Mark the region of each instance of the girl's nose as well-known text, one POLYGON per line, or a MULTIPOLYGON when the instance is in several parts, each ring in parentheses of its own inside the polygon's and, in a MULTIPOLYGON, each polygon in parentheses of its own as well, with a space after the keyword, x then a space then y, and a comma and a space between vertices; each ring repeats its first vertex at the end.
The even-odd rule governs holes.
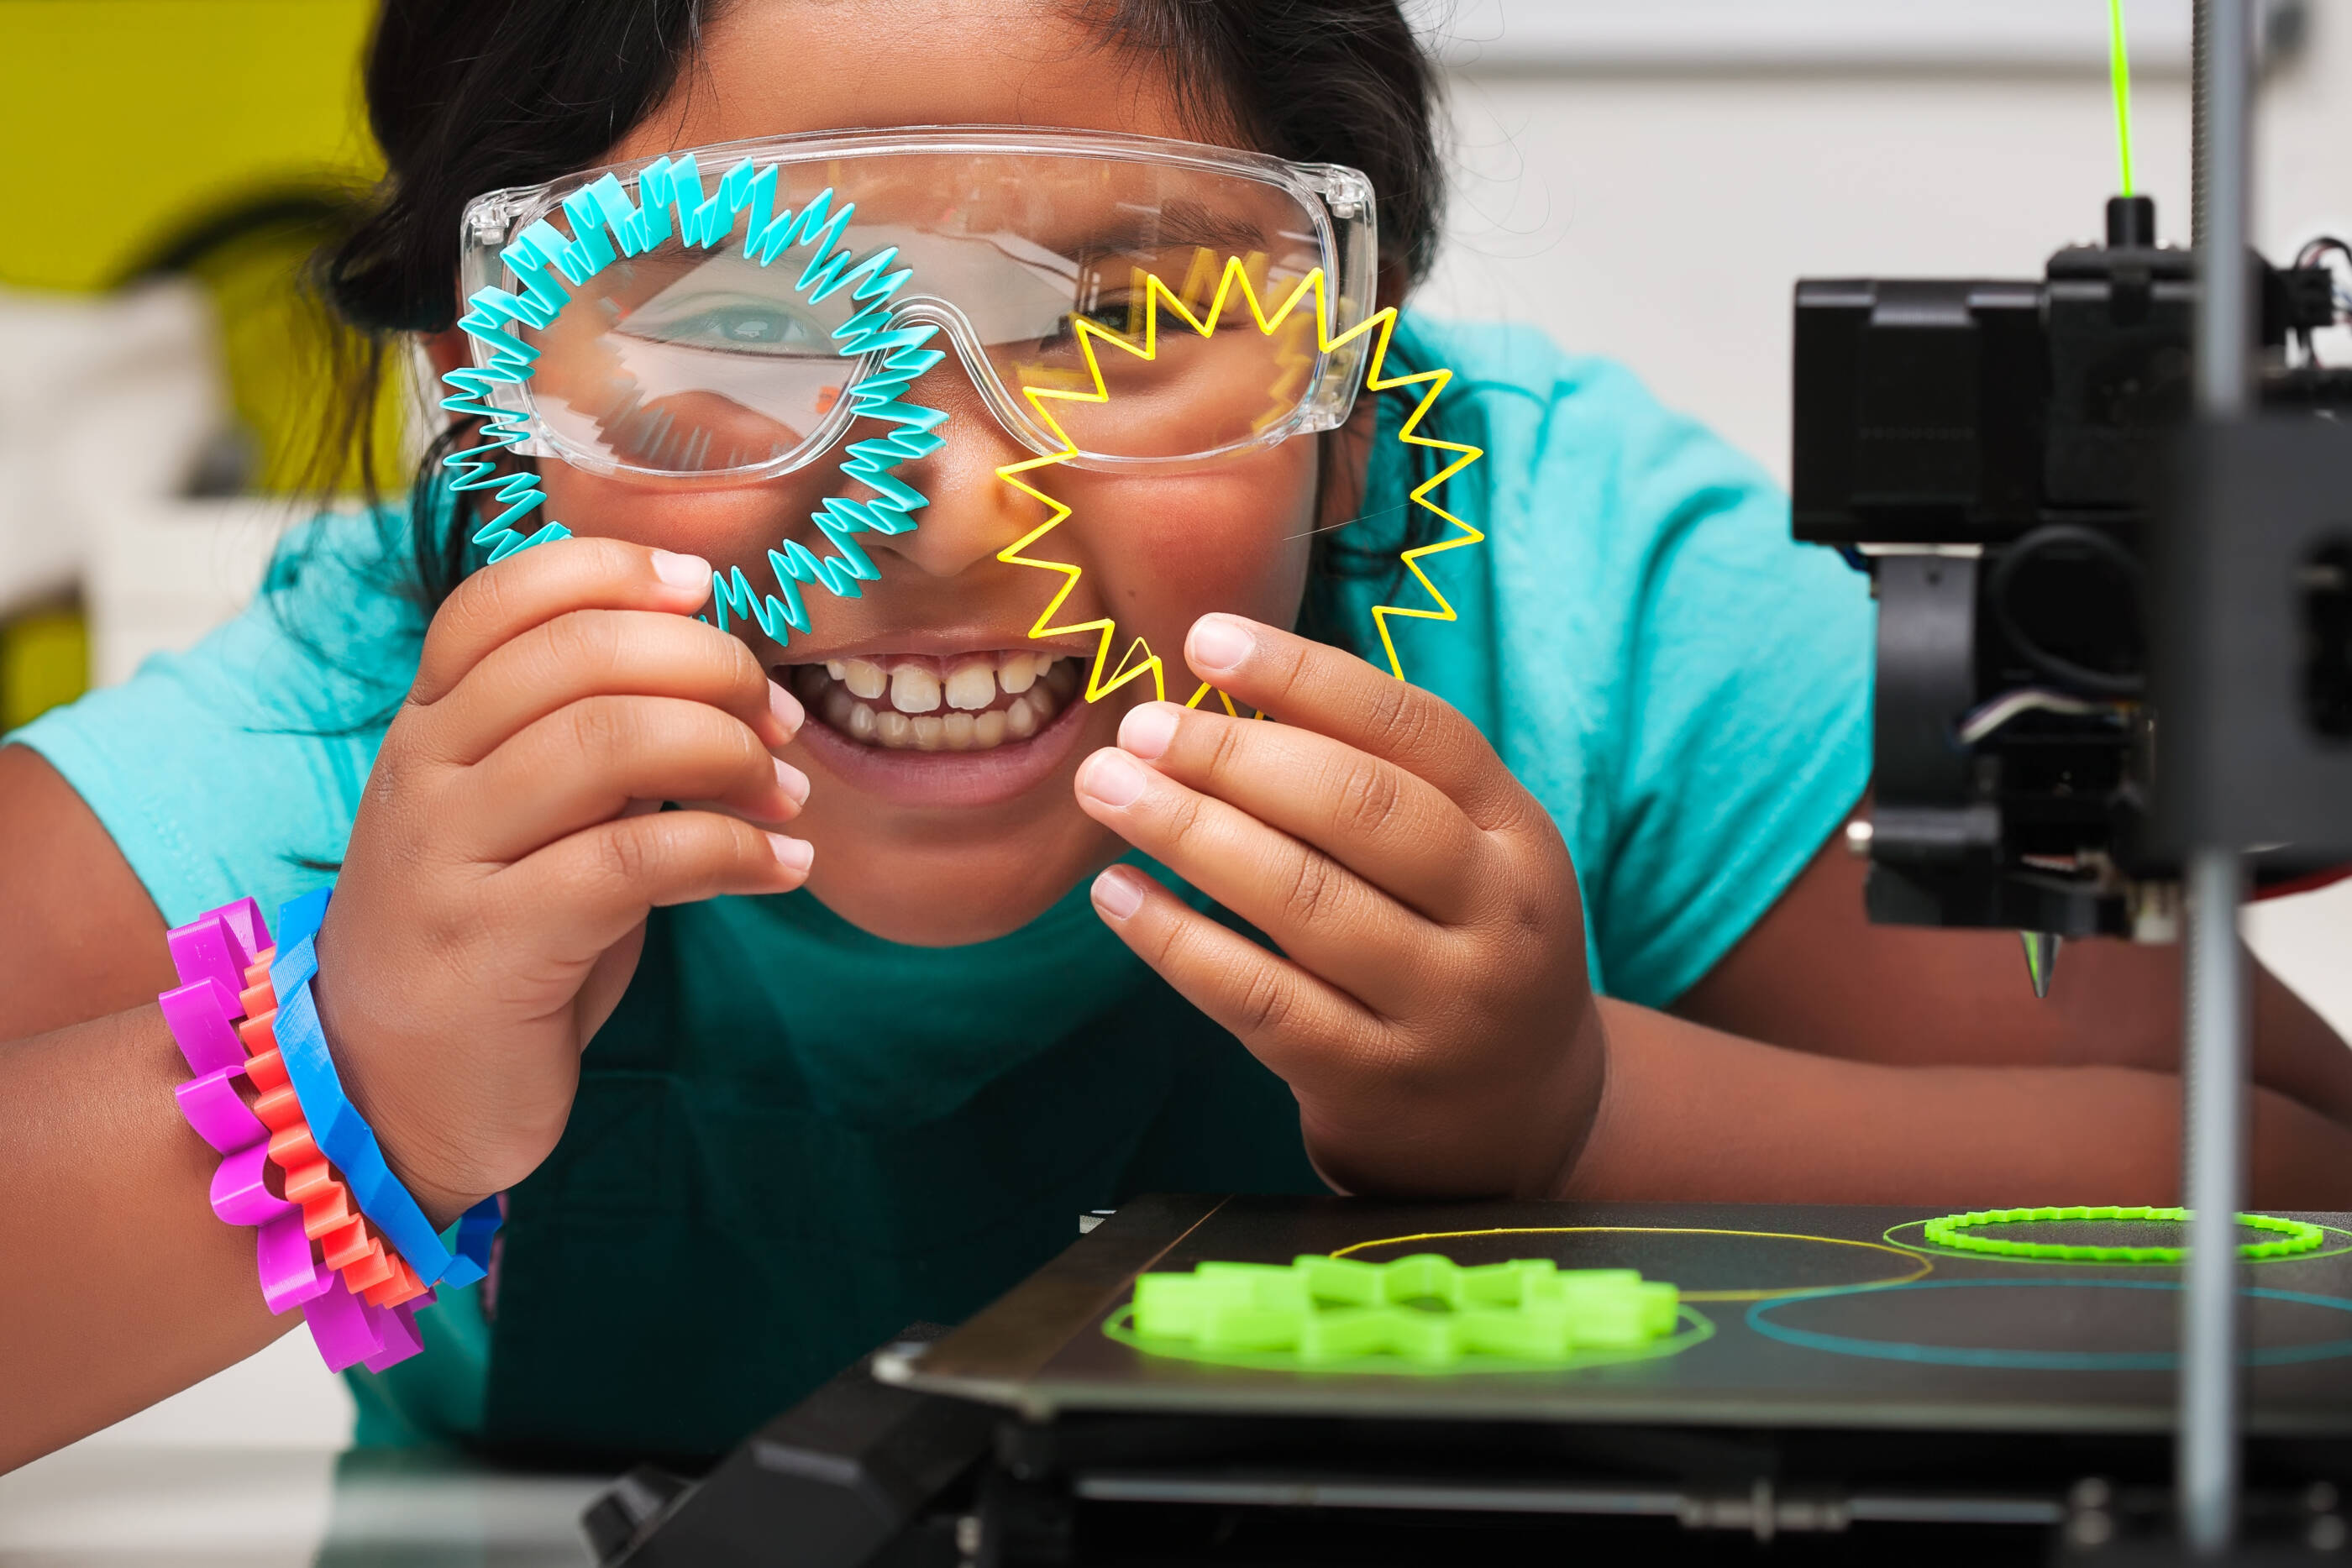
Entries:
POLYGON ((1045 517, 1034 502, 998 477, 998 468, 1034 455, 1006 433, 989 409, 960 361, 952 355, 908 386, 904 401, 945 411, 950 417, 939 429, 943 444, 928 457, 898 465, 897 476, 924 496, 929 503, 912 515, 917 525, 911 532, 889 537, 859 536, 870 552, 889 550, 928 576, 943 579, 955 577, 1004 548, 1045 517))

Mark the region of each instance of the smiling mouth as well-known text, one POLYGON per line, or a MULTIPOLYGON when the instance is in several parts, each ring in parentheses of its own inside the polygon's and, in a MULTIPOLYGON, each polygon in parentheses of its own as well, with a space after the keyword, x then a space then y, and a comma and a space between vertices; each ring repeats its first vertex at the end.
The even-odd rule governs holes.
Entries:
POLYGON ((1082 684, 1077 660, 1031 650, 964 653, 948 656, 901 654, 836 658, 817 664, 785 666, 782 674, 811 718, 850 742, 877 749, 921 752, 982 752, 1019 745, 1043 731, 1072 701, 1082 684))

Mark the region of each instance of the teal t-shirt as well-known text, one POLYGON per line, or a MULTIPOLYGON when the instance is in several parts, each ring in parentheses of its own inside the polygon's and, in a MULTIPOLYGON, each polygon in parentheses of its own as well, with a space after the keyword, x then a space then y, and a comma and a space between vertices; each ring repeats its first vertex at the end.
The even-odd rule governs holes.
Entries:
MULTIPOLYGON (((1558 822, 1578 866, 1595 981, 1613 996, 1664 1006, 1705 975, 1775 901, 1862 793, 1868 771, 1872 612, 1864 580, 1832 553, 1790 541, 1785 502, 1757 466, 1689 420, 1661 408, 1622 367, 1563 352, 1527 329, 1412 320, 1398 340, 1415 362, 1455 371, 1438 409, 1442 434, 1486 451, 1438 497, 1487 541, 1429 559, 1426 567, 1462 620, 1392 622, 1406 674, 1467 714, 1558 822)), ((298 529, 273 567, 261 601, 185 654, 152 658, 131 680, 46 716, 10 738, 39 749, 92 808, 170 923, 248 893, 268 906, 319 883, 341 853, 387 716, 413 677, 425 617, 407 590, 404 517, 324 517, 298 529)), ((715 902, 696 929, 730 961, 698 963, 687 984, 730 986, 727 1017, 767 1021, 709 1050, 776 1051, 810 1113, 854 1129, 941 1124, 1146 986, 1149 973, 1093 915, 1081 886, 1021 933, 961 949, 902 948, 851 928, 804 894, 715 902)), ((363 1443, 478 1429, 490 1341, 471 1290, 419 1316, 430 1353, 382 1379, 358 1375, 363 1443)), ((1407 517, 1408 454, 1385 437, 1378 444, 1363 517, 1347 531, 1360 552, 1393 551, 1407 517)), ((1366 580, 1342 584, 1343 623, 1378 657, 1366 611, 1377 599, 1418 603, 1418 587, 1366 580)))

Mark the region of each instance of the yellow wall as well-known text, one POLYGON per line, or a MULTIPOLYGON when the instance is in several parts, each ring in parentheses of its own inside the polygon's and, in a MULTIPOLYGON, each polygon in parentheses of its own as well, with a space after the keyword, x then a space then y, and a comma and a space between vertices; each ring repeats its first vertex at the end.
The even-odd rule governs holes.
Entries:
MULTIPOLYGON (((375 0, 0 0, 0 141, 10 160, 0 187, 0 284, 26 289, 99 290, 119 282, 191 222, 272 192, 372 181, 382 167, 365 127, 359 73, 375 0)), ((289 490, 310 480, 323 395, 320 328, 302 306, 294 283, 308 244, 258 237, 208 258, 197 272, 219 308, 223 358, 235 413, 256 444, 257 489, 289 490)), ((69 606, 35 611, 0 624, 0 730, 75 695, 86 682, 87 656, 81 615, 69 606)), ((398 448, 398 406, 388 402, 377 428, 387 455, 398 448)), ((378 479, 399 483, 387 457, 378 479)))
POLYGON ((0 144, 10 151, 5 216, 0 216, 0 284, 79 290, 107 286, 185 218, 261 189, 315 181, 329 172, 368 179, 377 167, 359 98, 359 64, 373 11, 373 0, 0 0, 0 144))

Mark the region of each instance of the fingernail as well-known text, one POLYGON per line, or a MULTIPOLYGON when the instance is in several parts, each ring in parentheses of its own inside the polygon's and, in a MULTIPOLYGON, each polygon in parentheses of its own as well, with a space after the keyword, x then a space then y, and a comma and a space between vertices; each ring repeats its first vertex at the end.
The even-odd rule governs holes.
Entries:
POLYGON ((1129 711, 1122 720, 1118 733, 1119 746, 1130 754, 1148 760, 1161 757, 1171 742, 1181 721, 1182 710, 1172 703, 1152 701, 1129 711))
POLYGON ((787 734, 795 734, 805 721, 805 711, 802 703, 782 685, 772 681, 769 687, 769 700, 772 712, 787 734))
POLYGON ((1143 891, 1133 879, 1133 874, 1123 868, 1112 867, 1099 873, 1091 886, 1092 902, 1108 919, 1123 922, 1139 909, 1143 900, 1143 891))
POLYGON ((1192 629, 1188 639, 1188 660, 1197 672, 1236 670, 1247 660, 1255 647, 1255 638, 1245 625, 1234 618, 1221 614, 1201 617, 1192 629))
POLYGON ((780 834, 767 835, 777 861, 793 871, 807 872, 813 861, 813 845, 808 841, 780 834))
POLYGON ((1147 787, 1147 770, 1132 758, 1119 750, 1107 748, 1097 751, 1082 767, 1077 777, 1078 789, 1103 803, 1115 808, 1122 808, 1136 800, 1147 787))
POLYGON ((652 565, 658 578, 666 584, 679 589, 696 589, 708 592, 712 575, 709 562, 697 556, 656 549, 651 552, 652 565))
POLYGON ((774 763, 777 782, 796 806, 805 803, 810 791, 810 781, 805 774, 794 766, 777 759, 774 763))

